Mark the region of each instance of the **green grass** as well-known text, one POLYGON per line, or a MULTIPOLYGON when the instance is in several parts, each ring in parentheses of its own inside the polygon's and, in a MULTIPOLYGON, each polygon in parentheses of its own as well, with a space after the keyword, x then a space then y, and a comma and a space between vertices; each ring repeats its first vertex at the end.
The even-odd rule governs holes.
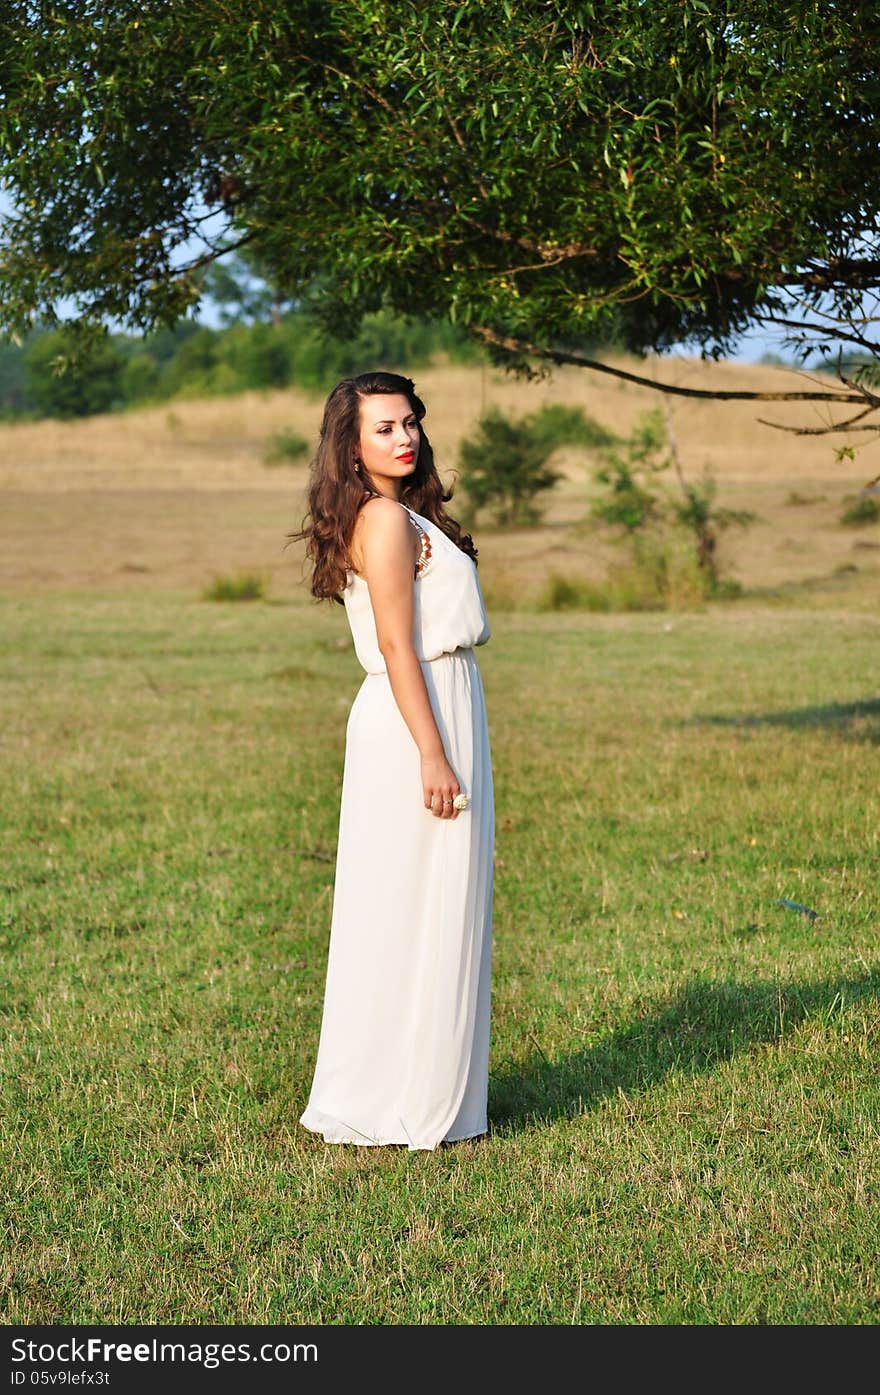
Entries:
POLYGON ((5 1233, 0 1271, 6 1323, 874 1324, 878 1320, 880 954, 877 907, 880 713, 877 618, 829 600, 823 610, 747 603, 684 615, 497 614, 481 661, 490 709, 498 819, 490 1137, 429 1153, 328 1147, 297 1125, 311 1079, 321 1010, 345 721, 360 676, 339 608, 298 604, 211 608, 180 594, 46 597, 2 601, 2 969, 5 1233), (818 911, 816 920, 778 905, 785 897, 818 911))

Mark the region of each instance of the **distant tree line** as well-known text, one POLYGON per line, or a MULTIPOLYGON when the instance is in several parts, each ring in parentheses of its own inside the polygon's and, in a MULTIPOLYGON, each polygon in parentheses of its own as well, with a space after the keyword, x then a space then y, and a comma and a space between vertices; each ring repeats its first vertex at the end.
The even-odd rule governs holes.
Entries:
POLYGON ((161 401, 178 396, 199 396, 295 386, 316 391, 325 390, 339 378, 379 364, 389 368, 413 367, 443 353, 455 362, 480 358, 480 350, 447 320, 407 324, 402 318, 382 312, 366 317, 350 339, 329 337, 305 311, 289 310, 268 321, 239 319, 215 329, 188 318, 173 328, 142 336, 112 333, 90 346, 85 356, 75 352, 75 332, 64 327, 34 331, 19 345, 0 342, 0 417, 78 417, 161 401))

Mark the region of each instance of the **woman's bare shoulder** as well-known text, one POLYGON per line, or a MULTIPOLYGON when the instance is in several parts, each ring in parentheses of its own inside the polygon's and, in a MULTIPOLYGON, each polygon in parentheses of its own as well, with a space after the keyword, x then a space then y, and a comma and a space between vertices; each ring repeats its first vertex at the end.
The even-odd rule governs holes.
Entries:
POLYGON ((380 519, 387 520, 399 518, 406 520, 407 516, 407 511, 404 506, 392 498, 382 495, 375 495, 370 497, 361 505, 358 516, 358 521, 380 519))
POLYGON ((411 527, 409 515, 405 507, 393 499, 382 496, 376 496, 366 501, 360 508, 353 530, 351 551, 356 570, 360 572, 363 568, 365 550, 385 552, 389 548, 404 547, 412 551, 415 530, 411 527))
POLYGON ((404 506, 392 499, 384 496, 376 496, 369 499, 361 506, 355 524, 355 536, 359 535, 363 537, 405 535, 410 516, 404 506))

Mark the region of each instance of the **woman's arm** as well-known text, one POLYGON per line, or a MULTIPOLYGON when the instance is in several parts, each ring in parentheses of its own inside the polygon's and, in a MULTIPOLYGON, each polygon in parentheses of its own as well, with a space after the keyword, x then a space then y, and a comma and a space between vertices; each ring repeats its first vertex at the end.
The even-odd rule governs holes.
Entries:
POLYGON ((419 660, 413 646, 415 547, 415 531, 404 508, 392 500, 381 499, 365 505, 359 520, 358 536, 360 568, 368 584, 380 651, 384 658, 393 696, 420 752, 424 805, 438 817, 455 818, 458 814, 451 802, 461 789, 445 753, 419 660))

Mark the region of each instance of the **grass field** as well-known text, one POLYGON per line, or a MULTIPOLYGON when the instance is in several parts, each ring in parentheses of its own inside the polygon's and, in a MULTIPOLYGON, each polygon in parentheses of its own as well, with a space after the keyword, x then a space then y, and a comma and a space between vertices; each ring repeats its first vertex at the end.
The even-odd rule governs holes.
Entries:
MULTIPOLYGON (((600 616, 494 608, 492 642, 479 652, 490 712, 498 817, 490 1137, 429 1153, 328 1147, 297 1125, 311 1079, 321 1010, 345 721, 360 677, 341 610, 308 603, 293 555, 274 555, 299 486, 259 467, 260 434, 279 427, 282 404, 181 404, 185 431, 241 412, 252 436, 236 468, 205 455, 203 479, 183 447, 147 450, 149 419, 82 423, 65 442, 46 425, 4 431, 3 594, 0 598, 3 1096, 3 1320, 9 1323, 876 1324, 879 1314, 880 943, 876 895, 880 828, 877 570, 851 561, 852 534, 818 518, 826 504, 790 508, 805 552, 744 536, 730 560, 747 584, 744 599, 691 612, 600 616), (269 600, 226 606, 198 599, 212 574, 244 566, 271 571, 269 600)), ((574 462, 538 535, 477 537, 488 575, 536 584, 540 548, 575 547, 583 468, 574 462)), ((780 519, 789 491, 831 495, 828 443, 803 477, 793 456, 718 478, 731 495, 780 519)), ((832 483, 870 474, 863 462, 832 483)))

